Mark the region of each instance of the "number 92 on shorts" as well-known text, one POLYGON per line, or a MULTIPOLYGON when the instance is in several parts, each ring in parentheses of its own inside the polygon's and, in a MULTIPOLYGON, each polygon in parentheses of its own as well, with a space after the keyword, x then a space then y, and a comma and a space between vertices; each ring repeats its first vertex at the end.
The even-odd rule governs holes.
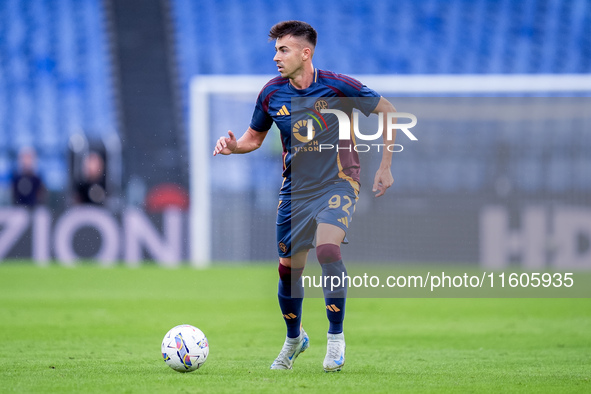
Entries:
MULTIPOLYGON (((323 223, 331 224, 340 227, 346 233, 351 222, 358 196, 356 192, 348 182, 338 182, 324 188, 321 194, 317 194, 311 197, 280 201, 277 213, 277 244, 279 257, 289 257, 300 251, 314 248, 313 242, 318 224, 323 223)), ((347 243, 346 237, 343 243, 347 243)))

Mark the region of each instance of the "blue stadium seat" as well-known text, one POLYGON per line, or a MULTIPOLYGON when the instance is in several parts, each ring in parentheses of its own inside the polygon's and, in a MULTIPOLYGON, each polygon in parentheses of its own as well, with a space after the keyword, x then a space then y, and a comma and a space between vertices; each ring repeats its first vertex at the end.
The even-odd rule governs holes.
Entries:
POLYGON ((513 1, 509 0, 492 0, 410 1, 386 2, 346 0, 330 4, 309 0, 300 1, 297 8, 268 0, 246 2, 235 0, 212 2, 204 0, 172 0, 179 43, 194 43, 200 50, 192 50, 188 45, 179 45, 179 55, 186 80, 193 74, 245 73, 265 73, 273 69, 269 59, 273 52, 264 40, 270 26, 280 20, 291 19, 305 19, 316 27, 320 37, 317 64, 322 67, 349 73, 410 73, 583 73, 591 71, 591 3, 584 0, 513 1), (331 48, 321 47, 327 42, 331 43, 331 48), (232 45, 230 51, 226 50, 228 44, 232 45))
POLYGON ((101 133, 111 133, 115 128, 115 116, 112 101, 113 93, 112 82, 109 72, 109 59, 101 0, 32 0, 28 1, 0 1, 0 98, 4 104, 0 112, 0 124, 1 132, 0 155, 14 158, 19 148, 25 145, 33 145, 40 153, 40 167, 51 173, 51 187, 63 187, 64 183, 58 180, 57 171, 64 171, 62 178, 66 176, 65 153, 69 134, 76 129, 91 129, 101 133), (50 151, 55 155, 48 158, 50 151), (57 157, 54 152, 62 152, 57 157))

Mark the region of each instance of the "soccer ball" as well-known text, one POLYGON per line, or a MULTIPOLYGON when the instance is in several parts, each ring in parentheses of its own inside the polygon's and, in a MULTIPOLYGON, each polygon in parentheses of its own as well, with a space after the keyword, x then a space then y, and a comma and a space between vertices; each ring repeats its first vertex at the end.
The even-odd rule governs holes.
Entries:
POLYGON ((162 355, 166 364, 174 370, 180 372, 191 372, 201 367, 205 362, 208 356, 209 350, 208 340, 201 330, 193 326, 184 324, 177 326, 168 331, 164 337, 161 347, 162 355))

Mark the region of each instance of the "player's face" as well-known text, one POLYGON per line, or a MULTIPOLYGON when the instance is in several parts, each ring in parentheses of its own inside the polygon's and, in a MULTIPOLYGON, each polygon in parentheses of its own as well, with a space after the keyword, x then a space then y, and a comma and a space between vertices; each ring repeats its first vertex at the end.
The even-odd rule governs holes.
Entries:
POLYGON ((289 35, 277 39, 275 47, 276 53, 273 59, 276 63, 280 74, 282 77, 293 78, 299 74, 303 69, 304 61, 307 57, 304 44, 301 39, 289 35))

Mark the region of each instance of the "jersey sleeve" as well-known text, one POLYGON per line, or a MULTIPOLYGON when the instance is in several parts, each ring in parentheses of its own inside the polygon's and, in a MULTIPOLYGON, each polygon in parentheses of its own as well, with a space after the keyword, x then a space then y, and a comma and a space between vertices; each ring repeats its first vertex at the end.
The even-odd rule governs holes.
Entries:
POLYGON ((252 117, 251 121, 250 126, 253 130, 260 132, 265 132, 269 130, 273 124, 273 120, 264 107, 263 102, 263 92, 261 92, 258 97, 256 103, 254 111, 252 117))
POLYGON ((365 116, 369 116, 372 112, 377 106, 380 100, 381 96, 377 92, 364 85, 358 92, 358 100, 356 100, 358 107, 357 107, 365 116))
POLYGON ((369 116, 375 108, 376 108, 381 97, 377 92, 363 84, 356 79, 343 74, 338 74, 338 77, 340 84, 339 88, 345 95, 353 100, 356 109, 360 110, 365 116, 369 116))

